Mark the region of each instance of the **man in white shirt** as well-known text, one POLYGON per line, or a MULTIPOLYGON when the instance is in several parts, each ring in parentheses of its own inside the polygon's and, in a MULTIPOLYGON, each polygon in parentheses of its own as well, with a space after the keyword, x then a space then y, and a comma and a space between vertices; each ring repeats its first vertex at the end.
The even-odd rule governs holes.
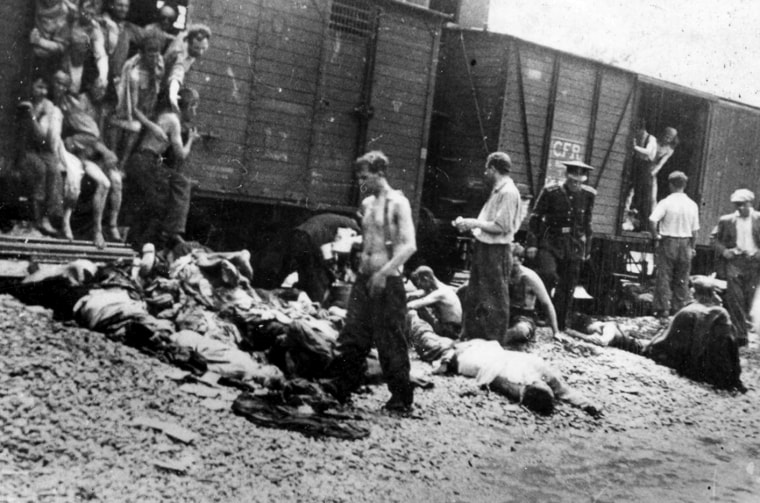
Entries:
POLYGON ((684 193, 688 178, 682 171, 674 171, 668 176, 670 195, 658 202, 649 218, 653 236, 655 240, 655 257, 656 279, 653 306, 656 316, 665 317, 676 312, 686 305, 691 299, 689 284, 691 261, 695 254, 696 233, 699 229, 698 205, 684 193))
POLYGON ((505 152, 494 152, 487 157, 484 175, 488 184, 492 188, 489 198, 477 218, 468 218, 458 217, 453 223, 459 232, 471 231, 474 239, 471 273, 463 308, 463 339, 479 338, 497 340, 502 344, 506 343, 510 316, 508 284, 511 267, 511 244, 523 218, 520 194, 509 174, 512 165, 510 157, 505 152))
POLYGON ((753 209, 754 195, 749 189, 738 189, 729 198, 736 208, 735 212, 722 216, 712 235, 713 242, 719 261, 719 272, 727 279, 726 307, 737 330, 739 344, 746 344, 749 324, 749 310, 760 275, 760 213, 753 209))

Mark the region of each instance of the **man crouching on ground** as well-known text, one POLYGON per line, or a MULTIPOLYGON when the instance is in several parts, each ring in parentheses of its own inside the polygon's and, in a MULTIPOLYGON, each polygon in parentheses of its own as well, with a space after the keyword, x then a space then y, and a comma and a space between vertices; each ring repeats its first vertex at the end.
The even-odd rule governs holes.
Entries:
POLYGON ((356 160, 356 174, 361 193, 368 196, 361 203, 360 214, 362 222, 363 246, 356 281, 351 291, 345 326, 338 337, 333 360, 327 372, 330 379, 323 381, 324 388, 343 403, 361 383, 367 356, 373 344, 377 347, 381 366, 392 397, 384 407, 390 412, 410 412, 413 405, 413 390, 409 379, 410 363, 405 329, 406 297, 401 268, 416 250, 415 234, 409 201, 400 191, 393 190, 386 179, 388 158, 380 151, 371 151, 356 160))

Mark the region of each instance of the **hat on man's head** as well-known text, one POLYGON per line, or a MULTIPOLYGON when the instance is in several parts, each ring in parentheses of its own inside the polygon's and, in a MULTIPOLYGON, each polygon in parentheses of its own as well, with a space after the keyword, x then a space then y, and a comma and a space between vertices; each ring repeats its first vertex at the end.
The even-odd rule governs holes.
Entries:
POLYGON ((755 197, 753 192, 747 189, 742 188, 734 191, 730 197, 730 201, 733 203, 737 203, 754 202, 755 197))
POLYGON ((580 161, 567 161, 562 163, 566 166, 566 174, 567 178, 568 178, 582 182, 586 181, 588 177, 588 172, 594 169, 593 167, 587 164, 580 161))
POLYGON ((688 182, 688 177, 684 172, 680 171, 672 171, 668 176, 668 181, 672 181, 679 180, 684 182, 688 182))

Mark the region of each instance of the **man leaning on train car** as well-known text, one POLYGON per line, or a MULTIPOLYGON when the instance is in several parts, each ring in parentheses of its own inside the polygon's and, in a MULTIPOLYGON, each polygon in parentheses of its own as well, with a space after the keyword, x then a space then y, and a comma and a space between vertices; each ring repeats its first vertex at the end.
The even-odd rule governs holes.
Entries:
POLYGON ((726 306, 737 329, 737 341, 741 346, 748 342, 749 311, 760 276, 760 213, 753 208, 755 197, 753 192, 747 189, 738 189, 731 194, 730 201, 736 206, 736 211, 721 217, 711 237, 718 257, 718 267, 727 280, 726 306))
POLYGON ((567 169, 565 182, 560 185, 553 184, 545 186, 539 194, 529 221, 526 255, 532 260, 548 291, 554 290, 552 300, 556 310, 559 331, 564 331, 568 315, 572 310, 574 290, 579 280, 581 267, 589 252, 592 233, 591 221, 596 192, 592 187, 583 184, 593 167, 578 161, 569 161, 564 163, 567 169))

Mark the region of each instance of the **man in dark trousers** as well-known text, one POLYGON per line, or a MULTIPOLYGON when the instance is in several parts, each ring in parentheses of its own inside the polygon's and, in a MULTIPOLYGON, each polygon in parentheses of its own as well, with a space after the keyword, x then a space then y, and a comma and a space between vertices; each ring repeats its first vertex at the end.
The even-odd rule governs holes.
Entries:
POLYGON ((470 276, 463 305, 463 322, 462 339, 481 338, 498 341, 502 344, 506 344, 509 325, 510 312, 508 283, 511 270, 511 245, 523 219, 521 200, 519 191, 509 175, 512 165, 510 157, 505 152, 493 152, 487 158, 485 166, 484 177, 491 190, 489 197, 477 218, 468 218, 458 217, 453 223, 459 232, 470 232, 474 238, 472 262, 470 276))
POLYGON ((591 222, 596 190, 584 184, 592 167, 580 161, 570 161, 564 163, 567 169, 565 182, 559 185, 548 185, 543 188, 536 201, 529 223, 526 254, 528 258, 535 261, 534 266, 544 282, 548 291, 553 292, 552 300, 557 312, 558 327, 561 332, 565 329, 567 318, 572 309, 574 291, 579 279, 581 267, 589 252, 592 233, 591 222))
POLYGON ((736 327, 738 342, 743 345, 748 343, 749 312, 760 277, 760 213, 754 209, 755 193, 743 188, 735 191, 729 198, 737 210, 721 217, 712 235, 713 244, 718 257, 719 274, 727 279, 726 306, 736 327))
POLYGON ((377 346, 380 362, 391 396, 385 407, 387 411, 405 413, 410 412, 413 406, 413 391, 409 376, 410 365, 406 326, 407 307, 402 272, 403 266, 416 250, 416 241, 410 203, 404 195, 390 186, 386 178, 388 159, 381 151, 371 151, 356 160, 356 174, 361 193, 367 196, 361 203, 362 229, 362 249, 357 278, 351 291, 345 325, 337 340, 333 360, 326 373, 331 379, 323 381, 324 388, 340 401, 345 402, 361 383, 366 359, 373 345, 377 346))

